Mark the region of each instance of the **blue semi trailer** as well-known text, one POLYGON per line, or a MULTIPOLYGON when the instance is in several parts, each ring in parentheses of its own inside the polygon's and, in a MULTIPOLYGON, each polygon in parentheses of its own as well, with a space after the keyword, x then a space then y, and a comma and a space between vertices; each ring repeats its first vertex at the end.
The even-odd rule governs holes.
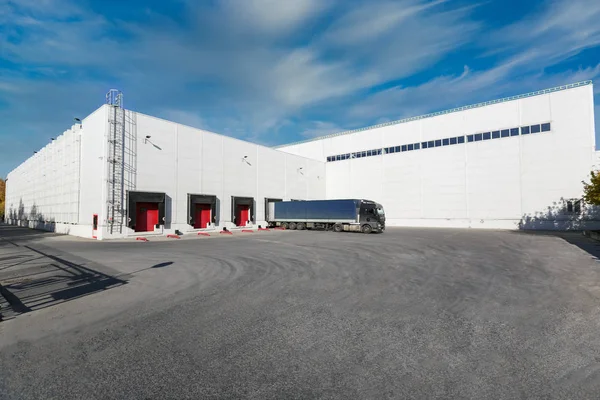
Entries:
POLYGON ((343 200, 322 200, 269 202, 266 220, 273 227, 277 226, 293 230, 318 229, 332 230, 336 232, 349 231, 357 231, 365 233, 385 231, 385 212, 381 204, 369 200, 345 199, 343 200))

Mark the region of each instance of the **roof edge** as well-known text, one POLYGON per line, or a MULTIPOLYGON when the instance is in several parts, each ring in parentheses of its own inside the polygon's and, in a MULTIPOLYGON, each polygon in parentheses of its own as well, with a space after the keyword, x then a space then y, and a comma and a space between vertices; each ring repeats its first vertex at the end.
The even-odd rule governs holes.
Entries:
POLYGON ((402 119, 365 127, 331 134, 281 145, 273 146, 274 149, 307 143, 315 141, 354 133, 399 124, 433 117, 486 106, 511 101, 569 89, 593 84, 592 79, 583 81, 541 90, 513 96, 503 98, 450 109, 402 119))

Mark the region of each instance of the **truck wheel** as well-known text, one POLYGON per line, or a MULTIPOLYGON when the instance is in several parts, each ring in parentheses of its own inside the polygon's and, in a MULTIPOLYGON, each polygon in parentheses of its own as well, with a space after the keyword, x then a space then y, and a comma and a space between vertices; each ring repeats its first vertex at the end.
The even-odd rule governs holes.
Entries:
POLYGON ((361 232, 366 234, 370 234, 372 232, 372 228, 371 225, 366 224, 361 227, 361 232))
POLYGON ((342 232, 343 230, 343 225, 339 223, 335 223, 337 224, 334 224, 333 228, 334 232, 342 232))
POLYGON ((283 222, 281 225, 281 227, 287 230, 288 228, 289 230, 289 226, 287 222, 283 222))
POLYGON ((290 222, 289 225, 289 229, 291 230, 295 230, 297 228, 297 224, 294 222, 290 222))
POLYGON ((306 225, 304 223, 300 222, 301 223, 297 223, 296 229, 299 230, 304 230, 306 229, 306 225))

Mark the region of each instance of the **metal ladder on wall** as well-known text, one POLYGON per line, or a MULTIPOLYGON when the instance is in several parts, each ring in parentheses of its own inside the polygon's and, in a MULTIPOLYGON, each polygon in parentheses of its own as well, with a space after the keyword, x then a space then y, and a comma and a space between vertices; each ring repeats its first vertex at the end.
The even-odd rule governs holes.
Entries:
POLYGON ((125 164, 125 111, 123 107, 123 93, 115 89, 111 89, 106 96, 106 102, 110 106, 109 113, 108 162, 109 166, 108 171, 108 176, 107 221, 109 225, 109 230, 111 234, 117 229, 119 233, 123 233, 123 224, 126 217, 126 208, 124 205, 125 190, 124 186, 125 164))

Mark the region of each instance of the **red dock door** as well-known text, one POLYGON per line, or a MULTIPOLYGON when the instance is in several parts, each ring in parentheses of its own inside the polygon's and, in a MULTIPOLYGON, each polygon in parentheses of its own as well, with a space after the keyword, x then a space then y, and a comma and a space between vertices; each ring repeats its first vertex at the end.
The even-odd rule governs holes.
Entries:
POLYGON ((159 218, 158 203, 136 203, 136 219, 135 232, 143 232, 154 231, 155 224, 158 224, 159 218))
POLYGON ((196 204, 195 213, 195 221, 194 228, 199 229, 205 229, 210 222, 211 218, 211 204, 196 204))
POLYGON ((249 212, 250 206, 248 205, 237 205, 236 216, 236 225, 239 226, 246 226, 246 224, 249 219, 249 212))

